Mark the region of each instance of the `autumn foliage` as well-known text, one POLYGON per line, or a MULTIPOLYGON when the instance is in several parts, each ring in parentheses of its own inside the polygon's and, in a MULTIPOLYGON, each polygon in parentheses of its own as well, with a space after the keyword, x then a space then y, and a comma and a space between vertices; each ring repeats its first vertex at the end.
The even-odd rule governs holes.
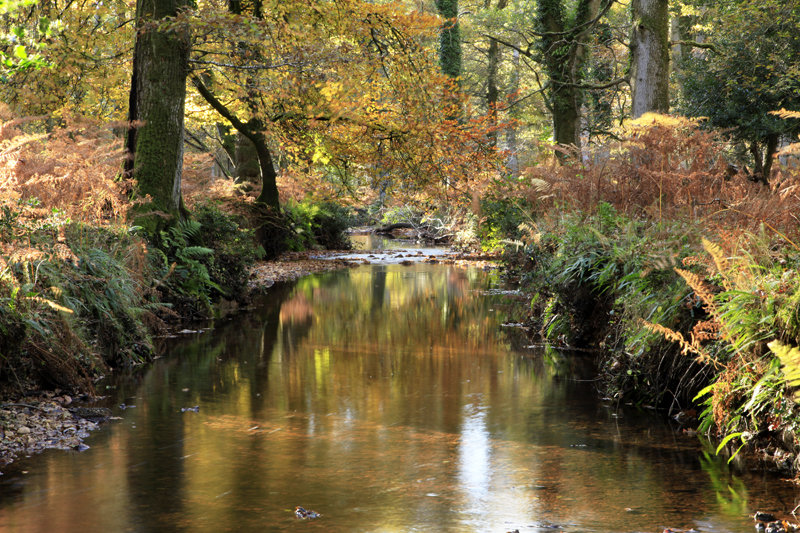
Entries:
POLYGON ((755 230, 762 224, 782 233, 797 235, 800 229, 796 215, 800 197, 800 171, 796 168, 781 168, 768 187, 750 180, 745 172, 729 164, 725 154, 729 146, 718 132, 704 128, 696 121, 679 117, 647 115, 629 124, 624 138, 593 149, 577 163, 578 155, 568 165, 559 165, 555 161, 527 169, 522 185, 522 194, 544 211, 553 207, 577 209, 589 213, 602 201, 614 206, 618 212, 654 220, 690 220, 703 225, 707 231, 723 231, 728 228, 755 230))

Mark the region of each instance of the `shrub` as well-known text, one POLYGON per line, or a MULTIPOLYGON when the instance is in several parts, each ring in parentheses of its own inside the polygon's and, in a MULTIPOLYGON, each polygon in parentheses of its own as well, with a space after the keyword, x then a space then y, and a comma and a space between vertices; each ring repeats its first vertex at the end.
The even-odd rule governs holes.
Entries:
POLYGON ((207 257, 206 266, 212 281, 217 285, 226 289, 225 297, 242 302, 246 298, 248 275, 247 267, 265 256, 264 248, 256 243, 255 230, 245 228, 245 222, 240 217, 222 212, 215 204, 207 203, 198 206, 192 215, 200 225, 199 241, 214 252, 207 257))
POLYGON ((345 232, 350 224, 349 209, 332 203, 315 203, 309 200, 305 200, 301 202, 288 201, 284 208, 290 231, 287 241, 288 249, 296 251, 316 248, 335 249, 348 249, 350 244, 345 232))

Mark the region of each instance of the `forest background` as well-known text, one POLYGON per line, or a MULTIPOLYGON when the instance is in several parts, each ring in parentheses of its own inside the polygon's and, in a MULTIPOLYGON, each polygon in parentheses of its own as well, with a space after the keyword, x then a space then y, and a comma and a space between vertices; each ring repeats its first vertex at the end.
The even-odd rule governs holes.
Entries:
POLYGON ((343 246, 341 232, 350 224, 403 222, 449 238, 456 246, 505 251, 506 274, 529 292, 528 327, 550 346, 595 349, 602 394, 621 402, 659 407, 729 445, 761 447, 761 457, 778 469, 796 471, 798 416, 795 389, 800 380, 800 309, 797 135, 800 130, 800 5, 795 1, 605 0, 361 1, 3 0, 0 43, 0 377, 7 392, 53 386, 91 390, 95 378, 112 368, 143 363, 152 356, 152 337, 177 320, 214 315, 216 302, 246 300, 249 265, 287 250, 343 246))

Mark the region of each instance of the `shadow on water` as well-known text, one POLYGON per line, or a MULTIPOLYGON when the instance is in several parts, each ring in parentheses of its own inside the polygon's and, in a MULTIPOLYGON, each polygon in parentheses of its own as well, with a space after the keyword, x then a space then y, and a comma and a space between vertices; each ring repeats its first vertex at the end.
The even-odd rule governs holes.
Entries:
POLYGON ((484 272, 439 265, 371 265, 305 278, 293 284, 277 286, 252 309, 207 331, 170 343, 169 354, 135 377, 118 376, 106 384, 116 416, 121 417, 89 438, 90 450, 82 453, 51 452, 18 464, 0 479, 0 530, 7 531, 448 531, 659 531, 668 526, 713 531, 744 531, 753 527, 748 515, 758 508, 787 511, 796 505, 794 488, 773 478, 732 475, 724 461, 705 450, 702 443, 646 412, 618 409, 597 399, 588 358, 521 349, 517 329, 504 326, 507 297, 486 291, 494 281, 484 272), (318 520, 300 521, 293 514, 296 505, 322 513, 318 520))

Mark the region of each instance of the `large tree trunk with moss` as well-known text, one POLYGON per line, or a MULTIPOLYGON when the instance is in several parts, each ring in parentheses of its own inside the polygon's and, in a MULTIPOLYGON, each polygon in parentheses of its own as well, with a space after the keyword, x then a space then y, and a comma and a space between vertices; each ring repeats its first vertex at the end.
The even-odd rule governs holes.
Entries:
MULTIPOLYGON (((555 143, 567 147, 573 146, 578 151, 581 147, 581 109, 583 101, 582 91, 570 85, 563 85, 557 89, 554 89, 551 98, 551 102, 553 117, 553 135, 555 143)), ((562 159, 567 155, 563 154, 562 159)))
POLYGON ((133 206, 133 222, 152 235, 181 216, 181 185, 184 125, 184 106, 190 44, 188 28, 176 26, 166 29, 162 26, 171 17, 175 17, 181 9, 188 5, 186 0, 137 0, 136 15, 138 32, 134 52, 134 64, 130 95, 129 119, 133 125, 127 140, 129 156, 126 168, 135 180, 135 197, 141 201, 133 206))
MULTIPOLYGON (((571 146, 579 151, 581 146, 581 107, 583 103, 583 68, 589 52, 589 38, 599 16, 601 8, 607 8, 613 0, 580 0, 572 13, 562 0, 540 0, 537 7, 537 31, 540 37, 539 42, 540 61, 543 65, 549 79, 549 89, 546 93, 547 103, 553 118, 554 141, 558 144, 571 146)), ((559 151, 557 155, 562 162, 568 159, 568 154, 559 151)))
POLYGON ((633 0, 631 4, 632 20, 632 32, 630 45, 631 59, 632 117, 636 118, 647 112, 667 113, 669 109, 670 26, 669 19, 668 0, 633 0))
POLYGON ((440 47, 439 54, 442 71, 452 79, 456 80, 462 75, 462 64, 461 41, 460 29, 458 21, 458 0, 436 0, 436 4, 439 14, 444 20, 440 33, 440 47))

